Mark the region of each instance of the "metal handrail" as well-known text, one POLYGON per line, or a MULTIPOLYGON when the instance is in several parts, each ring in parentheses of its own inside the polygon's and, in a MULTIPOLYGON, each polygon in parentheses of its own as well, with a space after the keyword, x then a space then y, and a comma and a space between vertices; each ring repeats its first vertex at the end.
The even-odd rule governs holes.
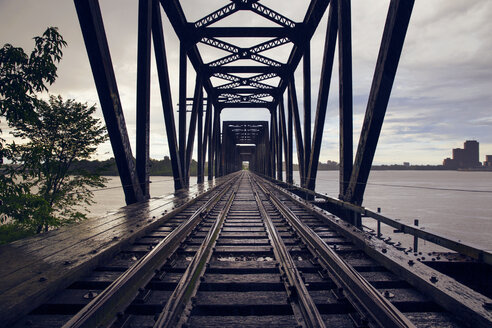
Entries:
POLYGON ((436 233, 403 223, 397 221, 397 220, 384 216, 379 213, 367 208, 360 206, 325 195, 300 187, 293 185, 264 176, 263 177, 273 182, 281 182, 281 183, 315 197, 323 199, 327 202, 342 209, 346 209, 360 214, 365 217, 370 218, 383 223, 396 229, 400 232, 414 236, 415 238, 419 238, 459 253, 470 257, 480 262, 492 265, 492 253, 450 238, 442 236, 436 233))

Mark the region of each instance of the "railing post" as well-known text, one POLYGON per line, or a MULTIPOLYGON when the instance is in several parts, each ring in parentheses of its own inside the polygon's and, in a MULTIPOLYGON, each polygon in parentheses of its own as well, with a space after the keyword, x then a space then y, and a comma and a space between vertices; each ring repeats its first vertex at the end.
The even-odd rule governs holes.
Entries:
MULTIPOLYGON (((413 246, 414 252, 418 252, 418 237, 414 235, 414 239, 413 246)), ((419 220, 417 219, 414 220, 414 224, 417 228, 419 225, 419 220)))
MULTIPOLYGON (((381 222, 378 218, 377 223, 377 238, 380 238, 381 236, 381 222)), ((381 208, 379 207, 378 206, 377 211, 378 214, 381 213, 381 208)))

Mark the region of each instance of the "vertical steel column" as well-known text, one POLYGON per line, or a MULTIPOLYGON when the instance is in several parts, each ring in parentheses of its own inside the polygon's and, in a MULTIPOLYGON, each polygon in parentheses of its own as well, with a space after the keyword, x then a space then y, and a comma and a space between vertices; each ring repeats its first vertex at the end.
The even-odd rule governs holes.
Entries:
POLYGON ((136 170, 142 192, 145 198, 150 198, 149 183, 149 152, 150 130, 150 79, 151 38, 152 16, 152 0, 139 0, 138 18, 137 79, 136 128, 136 170))
POLYGON ((215 146, 213 143, 213 133, 212 126, 213 108, 211 98, 209 94, 207 102, 207 115, 210 114, 206 120, 206 124, 207 124, 209 130, 208 139, 209 150, 208 151, 208 180, 212 180, 213 178, 213 170, 214 164, 213 166, 214 152, 215 146))
POLYGON ((343 199, 348 186, 353 164, 353 106, 352 83, 352 64, 351 29, 351 0, 338 0, 338 26, 339 60, 339 118, 340 122, 339 129, 339 145, 340 149, 339 154, 340 159, 339 176, 339 198, 343 199))
POLYGON ((271 176, 271 166, 270 157, 271 159, 270 150, 270 145, 269 134, 268 123, 263 124, 263 130, 264 146, 265 152, 264 156, 265 170, 264 174, 268 176, 271 176))
POLYGON ((220 176, 220 142, 221 144, 220 135, 220 113, 221 109, 219 108, 215 108, 214 113, 214 124, 215 152, 214 150, 215 156, 215 165, 214 169, 216 178, 220 176))
POLYGON ((293 112, 291 108, 291 103, 289 100, 288 109, 287 134, 287 138, 288 152, 287 154, 288 158, 287 164, 288 166, 286 174, 287 176, 287 183, 293 184, 293 118, 292 116, 293 112))
POLYGON ((182 172, 185 186, 188 186, 188 174, 187 170, 186 145, 186 132, 187 106, 186 102, 187 86, 187 51, 186 46, 182 40, 180 46, 179 76, 179 146, 180 162, 182 166, 182 172))
POLYGON ((344 198, 348 201, 358 205, 362 204, 363 196, 370 171, 388 103, 396 73, 414 3, 414 0, 392 0, 389 9, 386 21, 372 85, 366 110, 366 113, 360 137, 356 157, 347 192, 344 198))
POLYGON ((274 108, 269 109, 271 113, 270 124, 270 163, 271 167, 270 172, 270 177, 275 178, 276 178, 276 129, 275 124, 276 112, 274 108))
POLYGON ((282 164, 283 158, 282 154, 283 150, 282 141, 283 136, 281 130, 282 128, 281 123, 279 118, 276 117, 280 115, 280 109, 277 109, 277 113, 275 115, 275 125, 276 129, 275 131, 276 135, 277 155, 277 179, 281 181, 283 180, 283 162, 282 164))
POLYGON ((185 176, 186 184, 189 188, 190 172, 193 152, 195 137, 197 123, 198 109, 203 106, 203 90, 201 76, 197 73, 195 84, 195 89, 194 93, 192 111, 191 115, 187 141, 186 154, 186 165, 185 170, 186 174, 185 176))
POLYGON ((158 74, 160 91, 165 123, 169 149, 174 181, 175 190, 183 189, 184 185, 182 170, 182 166, 180 160, 177 143, 175 122, 174 115, 169 78, 164 38, 162 27, 162 22, 160 10, 160 5, 158 1, 154 0, 153 3, 152 16, 152 32, 157 70, 158 74))
POLYGON ((131 204, 143 200, 144 196, 140 187, 132 154, 116 81, 99 5, 98 0, 76 0, 74 1, 86 48, 100 102, 118 170, 125 195, 126 204, 131 204))
MULTIPOLYGON (((197 183, 204 183, 204 151, 203 144, 204 146, 203 133, 203 103, 201 103, 198 108, 198 118, 197 122, 198 126, 197 137, 197 183)), ((203 102, 203 96, 202 101, 203 102)), ((205 142, 206 144, 206 139, 205 142)), ((203 91, 202 94, 203 95, 203 91)))
POLYGON ((331 0, 330 4, 325 42, 322 68, 321 73, 317 107, 316 112, 311 153, 307 175, 307 188, 313 190, 315 189, 316 178, 322 140, 327 107, 334 57, 337 35, 337 8, 338 10, 337 0, 331 0))
POLYGON ((301 127, 299 111, 297 99, 297 94, 293 75, 288 86, 289 92, 289 110, 292 114, 294 124, 297 153, 297 155, 299 166, 300 184, 303 188, 305 185, 305 178, 304 155, 304 148, 303 144, 301 127))
MULTIPOLYGON (((208 95, 207 96, 206 112, 205 119, 205 124, 202 145, 203 143, 202 162, 203 171, 205 167, 205 161, 207 153, 207 147, 208 145, 208 150, 209 158, 212 150, 211 141, 211 125, 212 115, 211 111, 212 106, 210 97, 212 96, 208 95)), ((210 173, 208 175, 211 180, 211 176, 210 173)), ((208 165, 210 166, 210 161, 208 161, 208 165)), ((210 172, 210 168, 209 170, 208 168, 208 172, 210 172)), ((203 172, 204 175, 204 171, 203 172)))
POLYGON ((286 124, 285 113, 284 107, 283 96, 280 98, 279 109, 279 113, 281 128, 281 132, 283 141, 285 158, 286 178, 286 183, 289 179, 288 175, 289 177, 288 171, 289 167, 288 163, 289 159, 289 149, 286 124))
POLYGON ((308 183, 307 171, 308 171, 310 157, 311 151, 311 79, 310 42, 308 41, 304 52, 303 61, 303 78, 304 94, 303 92, 304 100, 304 173, 305 179, 303 187, 306 187, 308 183))
MULTIPOLYGON (((218 154, 219 152, 219 175, 224 177, 225 173, 225 154, 226 148, 225 146, 227 142, 224 127, 222 127, 222 134, 219 133, 218 154)), ((219 116, 219 127, 220 125, 220 114, 219 116)))

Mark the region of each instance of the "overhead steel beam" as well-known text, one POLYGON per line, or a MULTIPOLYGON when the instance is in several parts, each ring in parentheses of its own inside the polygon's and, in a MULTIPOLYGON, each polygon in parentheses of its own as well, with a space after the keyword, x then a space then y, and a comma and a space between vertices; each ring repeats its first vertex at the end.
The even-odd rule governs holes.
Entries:
POLYGON ((307 176, 307 188, 313 190, 315 189, 316 178, 320 153, 323 134, 327 108, 333 65, 337 35, 338 24, 337 13, 337 0, 331 0, 330 9, 329 9, 327 29, 326 33, 323 58, 320 81, 320 85, 319 89, 314 128, 312 145, 307 176))
MULTIPOLYGON (((190 61, 197 74, 203 74, 202 69, 204 65, 196 45, 200 38, 195 31, 196 29, 193 23, 188 23, 178 0, 155 0, 160 2, 166 13, 172 26, 181 42, 185 42, 188 46, 187 54, 190 61)), ((209 97, 213 99, 215 98, 213 87, 209 79, 207 78, 202 81, 204 87, 209 97)))
POLYGON ((139 0, 138 19, 137 78, 136 130, 136 169, 140 187, 145 198, 150 198, 149 187, 149 171, 150 113, 150 91, 151 39, 152 17, 152 0, 139 0))
POLYGON ((128 205, 145 199, 140 187, 132 154, 120 99, 104 27, 98 0, 74 0, 75 5, 95 83, 109 136, 125 196, 125 200, 128 205))
POLYGON ((168 143, 173 174, 175 190, 183 189, 184 185, 182 170, 182 166, 180 160, 177 143, 175 122, 169 77, 164 38, 162 27, 162 21, 159 2, 155 0, 153 1, 152 20, 152 31, 157 70, 158 74, 160 91, 166 128, 166 132, 168 143))
MULTIPOLYGON (((303 23, 297 24, 296 29, 302 25, 302 28, 294 33, 291 38, 294 42, 294 47, 290 55, 286 65, 290 70, 285 74, 293 74, 299 63, 305 51, 305 48, 311 39, 331 0, 312 0, 304 18, 303 23)), ((279 85, 279 94, 283 93, 288 85, 288 79, 282 79, 279 85)))
POLYGON ((414 3, 414 0, 392 0, 390 4, 383 34, 383 36, 370 93, 364 121, 361 132, 355 161, 349 184, 344 200, 348 201, 357 205, 361 205, 363 200, 363 196, 370 171, 392 88, 411 15, 414 3))
POLYGON ((339 77, 339 156, 340 163, 339 172, 339 198, 342 199, 348 187, 353 165, 353 114, 352 69, 351 22, 351 0, 338 0, 338 21, 339 77))
POLYGON ((292 37, 295 33, 299 33, 302 29, 302 24, 298 25, 295 29, 288 29, 280 27, 217 27, 197 28, 195 29, 192 25, 192 32, 198 40, 203 37, 245 37, 249 38, 272 37, 292 37))
POLYGON ((264 74, 269 73, 275 73, 282 76, 285 72, 284 66, 280 67, 266 66, 218 66, 216 67, 207 67, 207 71, 209 75, 216 73, 260 73, 264 74))

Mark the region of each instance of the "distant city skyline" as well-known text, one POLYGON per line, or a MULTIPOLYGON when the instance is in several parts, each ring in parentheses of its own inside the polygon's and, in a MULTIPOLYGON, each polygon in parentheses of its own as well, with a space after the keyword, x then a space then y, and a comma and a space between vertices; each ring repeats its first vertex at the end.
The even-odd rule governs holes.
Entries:
MULTIPOLYGON (((375 165, 409 162, 413 164, 441 164, 443 159, 450 156, 450 149, 461 147, 464 140, 479 140, 483 162, 485 154, 492 154, 492 108, 492 32, 492 1, 452 2, 445 0, 429 0, 415 4, 393 90, 374 161, 375 165)), ((59 66, 59 79, 50 89, 50 93, 99 106, 97 116, 103 118, 73 2, 54 0, 26 0, 4 1, 0 3, 0 46, 7 43, 22 47, 29 53, 33 47, 33 37, 40 34, 49 26, 57 26, 69 45, 59 66)), ((137 0, 120 0, 117 7, 111 0, 100 0, 107 35, 132 147, 135 141, 137 0)), ((356 149, 389 1, 352 1, 354 107, 354 156, 356 149)), ((320 161, 334 160, 338 162, 338 68, 334 66, 328 110, 320 161)), ((152 61, 151 140, 151 157, 160 159, 169 154, 166 140, 155 66, 152 61)), ((322 51, 326 26, 326 14, 312 41, 312 118, 316 109, 322 51)), ((177 103, 177 86, 179 46, 176 36, 165 15, 163 15, 167 52, 170 68, 173 103, 177 103)), ((229 1, 210 0, 204 3, 197 9, 194 1, 181 1, 188 21, 198 20, 205 10, 213 11, 229 1)), ((264 1, 268 6, 298 21, 302 21, 306 3, 297 1, 291 6, 283 6, 283 1, 264 1)), ((223 113, 223 120, 269 119, 268 111, 238 110, 226 109, 223 113)), ((244 11, 227 18, 257 24, 263 24, 261 18, 248 16, 244 11)), ((113 157, 109 142, 99 148, 98 159, 113 157)), ((188 97, 193 95, 194 74, 190 64, 188 79, 188 97)), ((299 105, 302 109, 302 79, 298 75, 299 105)), ((0 124, 4 132, 8 130, 3 119, 0 124)), ((302 65, 296 72, 302 73, 302 65)))

